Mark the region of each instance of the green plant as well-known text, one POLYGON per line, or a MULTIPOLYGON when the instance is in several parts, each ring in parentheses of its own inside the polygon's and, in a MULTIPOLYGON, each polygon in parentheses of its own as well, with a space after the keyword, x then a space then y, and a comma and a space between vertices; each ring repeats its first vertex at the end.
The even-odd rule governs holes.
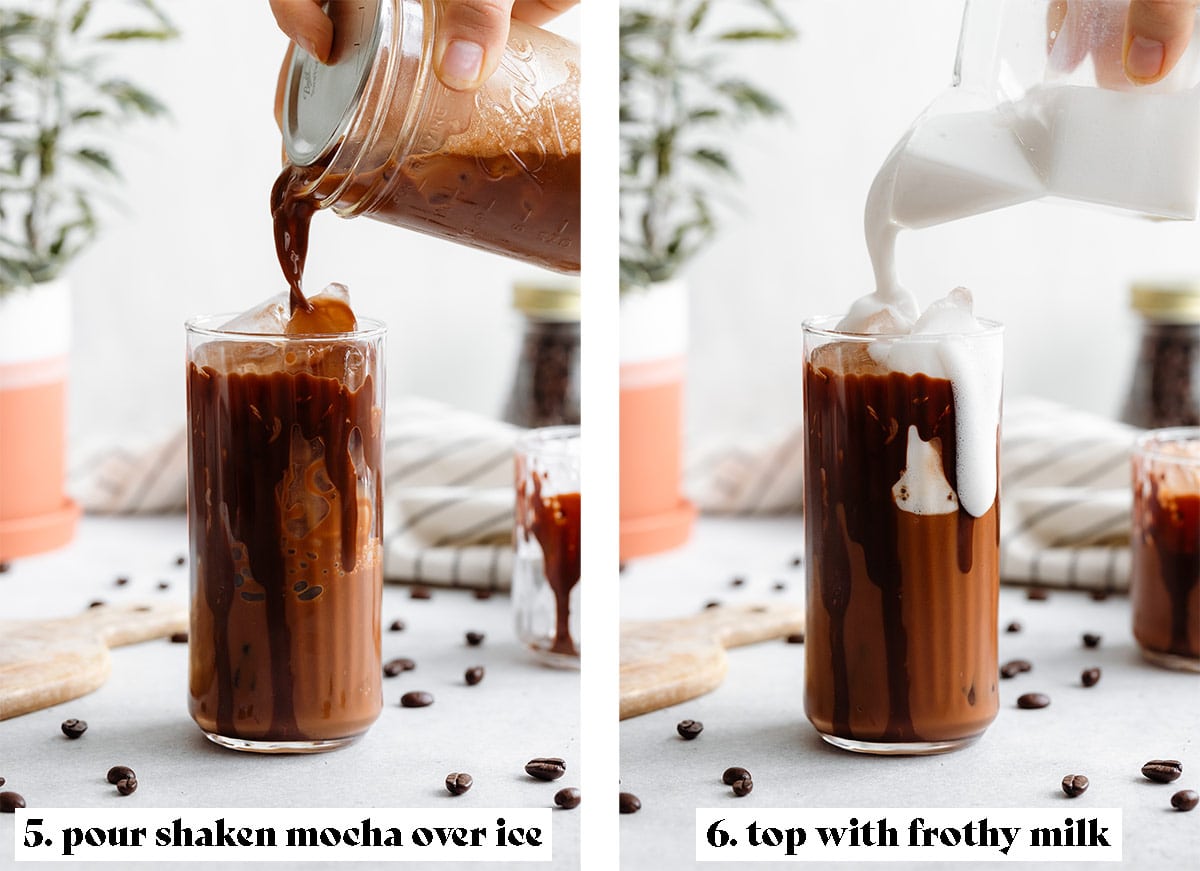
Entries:
POLYGON ((717 229, 713 199, 722 186, 737 179, 728 145, 748 119, 776 116, 784 111, 775 97, 730 71, 734 45, 792 40, 796 33, 774 0, 642 0, 643 7, 635 7, 623 2, 620 20, 621 250, 621 280, 623 289, 668 279, 701 248, 717 229), (730 17, 747 16, 749 24, 729 24, 730 17))
MULTIPOLYGON (((165 107, 153 96, 127 80, 109 73, 109 53, 103 49, 116 43, 169 40, 178 34, 154 0, 125 0, 130 24, 117 27, 96 25, 95 0, 28 0, 0 7, 0 292, 52 279, 96 236, 97 220, 94 199, 119 175, 107 146, 122 125, 136 117, 153 117, 165 114, 165 107)), ((111 19, 112 2, 108 2, 104 18, 111 19)))

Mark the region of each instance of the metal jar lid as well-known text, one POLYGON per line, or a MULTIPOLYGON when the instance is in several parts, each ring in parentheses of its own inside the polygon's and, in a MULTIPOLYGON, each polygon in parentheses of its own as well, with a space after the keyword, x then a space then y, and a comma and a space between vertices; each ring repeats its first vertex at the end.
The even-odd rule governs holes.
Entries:
POLYGON ((565 322, 580 320, 580 293, 578 281, 565 280, 552 283, 520 282, 513 286, 512 306, 530 318, 565 322))
POLYGON ((293 51, 285 88, 282 117, 283 140, 289 160, 295 165, 306 166, 313 163, 344 135, 364 90, 385 26, 389 26, 391 4, 385 0, 327 0, 321 6, 333 21, 333 40, 328 64, 322 64, 300 48, 293 51))
POLYGON ((1134 309, 1144 316, 1155 320, 1176 323, 1200 323, 1200 280, 1181 280, 1179 281, 1149 281, 1133 283, 1131 290, 1131 304, 1134 309))

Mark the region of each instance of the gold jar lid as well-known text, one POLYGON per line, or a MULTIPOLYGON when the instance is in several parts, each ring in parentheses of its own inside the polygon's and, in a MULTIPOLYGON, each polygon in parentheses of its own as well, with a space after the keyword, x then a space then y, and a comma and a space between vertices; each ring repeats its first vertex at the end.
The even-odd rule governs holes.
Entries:
POLYGON ((580 317, 580 289, 578 281, 563 280, 558 282, 523 282, 515 284, 513 290, 512 303, 514 307, 528 317, 544 320, 565 321, 578 321, 580 317))
POLYGON ((1135 282, 1131 288, 1131 304, 1134 310, 1150 319, 1177 323, 1200 323, 1200 279, 1187 280, 1135 282))

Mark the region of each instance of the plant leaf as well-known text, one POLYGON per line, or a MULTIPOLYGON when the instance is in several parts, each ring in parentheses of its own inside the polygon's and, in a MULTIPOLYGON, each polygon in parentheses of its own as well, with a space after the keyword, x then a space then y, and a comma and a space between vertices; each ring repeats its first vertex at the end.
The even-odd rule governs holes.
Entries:
POLYGON ((96 40, 113 42, 128 41, 167 41, 175 38, 180 34, 172 29, 145 29, 132 28, 128 29, 120 29, 106 32, 97 36, 96 40))
POLYGON ((119 174, 110 156, 104 152, 91 148, 80 148, 70 153, 71 157, 88 166, 102 170, 114 176, 119 174))

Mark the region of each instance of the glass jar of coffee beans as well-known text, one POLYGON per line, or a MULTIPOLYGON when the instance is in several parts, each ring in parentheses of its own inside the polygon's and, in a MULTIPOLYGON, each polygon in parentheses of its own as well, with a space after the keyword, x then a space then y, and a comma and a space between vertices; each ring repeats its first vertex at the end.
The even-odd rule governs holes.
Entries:
POLYGON ((504 420, 528 428, 580 424, 580 298, 578 282, 559 282, 552 284, 520 283, 513 288, 513 306, 522 316, 522 339, 511 390, 504 411, 504 420))
POLYGON ((1200 425, 1200 280, 1186 282, 1143 282, 1134 284, 1131 293, 1131 306, 1141 317, 1141 335, 1129 391, 1121 416, 1124 422, 1148 429, 1200 425))

